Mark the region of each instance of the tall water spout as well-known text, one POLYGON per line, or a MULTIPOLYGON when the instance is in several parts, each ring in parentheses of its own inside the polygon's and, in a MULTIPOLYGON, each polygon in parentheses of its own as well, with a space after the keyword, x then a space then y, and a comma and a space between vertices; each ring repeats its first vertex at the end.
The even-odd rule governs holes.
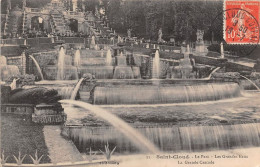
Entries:
POLYGON ((65 70, 64 72, 65 68, 65 52, 63 47, 61 47, 59 53, 58 61, 58 65, 57 69, 58 67, 57 76, 57 80, 64 80, 65 76, 64 77, 65 73, 64 75, 65 70))
POLYGON ((76 85, 72 92, 70 99, 73 100, 75 100, 77 93, 79 90, 81 84, 84 79, 85 78, 81 78, 77 84, 76 85))
POLYGON ((106 57, 106 66, 112 66, 112 58, 110 48, 107 52, 106 57))
POLYGON ((61 100, 60 102, 74 105, 78 106, 90 111, 90 112, 94 114, 100 118, 106 121, 116 128, 119 131, 123 134, 134 144, 143 151, 146 152, 154 153, 158 153, 160 152, 156 146, 155 146, 139 132, 134 129, 122 120, 116 116, 105 110, 99 107, 92 105, 91 104, 79 101, 67 100, 61 100))
POLYGON ((27 45, 27 40, 25 38, 24 43, 24 45, 27 45))
POLYGON ((95 41, 95 36, 92 36, 91 41, 91 45, 95 45, 96 44, 95 41))
POLYGON ((223 42, 221 42, 220 47, 221 47, 220 50, 221 54, 221 58, 224 58, 224 49, 223 42))
POLYGON ((153 59, 152 75, 152 79, 159 79, 160 73, 160 62, 159 51, 157 50, 156 49, 155 56, 153 59))
POLYGON ((44 78, 40 67, 38 63, 35 58, 31 55, 29 55, 29 56, 33 61, 36 66, 38 73, 40 74, 41 80, 44 80, 44 78))
POLYGON ((80 50, 76 50, 74 60, 74 65, 76 66, 80 66, 81 57, 80 52, 80 50))

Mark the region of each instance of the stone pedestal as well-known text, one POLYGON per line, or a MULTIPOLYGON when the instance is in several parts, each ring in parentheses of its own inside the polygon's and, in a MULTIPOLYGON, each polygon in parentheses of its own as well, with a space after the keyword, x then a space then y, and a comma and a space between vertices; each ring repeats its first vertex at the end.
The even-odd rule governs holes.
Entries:
POLYGON ((40 104, 35 106, 34 112, 32 115, 32 121, 36 123, 47 124, 59 124, 65 122, 67 118, 67 116, 64 112, 64 110, 60 104, 58 103, 54 104, 40 104))
POLYGON ((195 46, 195 48, 196 52, 200 53, 204 53, 207 52, 207 49, 204 43, 202 42, 197 42, 195 46))
POLYGON ((127 65, 126 61, 126 57, 124 56, 116 56, 116 65, 119 66, 126 66, 127 65))

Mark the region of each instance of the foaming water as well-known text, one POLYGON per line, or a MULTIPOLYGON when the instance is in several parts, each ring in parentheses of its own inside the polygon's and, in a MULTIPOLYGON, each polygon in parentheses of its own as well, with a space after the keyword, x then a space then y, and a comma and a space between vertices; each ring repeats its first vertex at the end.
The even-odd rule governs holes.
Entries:
POLYGON ((63 47, 61 47, 59 52, 58 63, 57 69, 58 67, 57 76, 57 80, 64 80, 64 76, 65 78, 64 73, 65 59, 65 52, 63 47))
POLYGON ((236 97, 240 96, 240 89, 238 84, 234 83, 206 83, 208 84, 188 85, 166 85, 162 86, 158 85, 148 85, 144 86, 134 85, 128 85, 117 87, 113 86, 109 87, 96 87, 94 93, 93 99, 95 104, 149 104, 172 103, 194 102, 213 101, 223 99, 236 97))
MULTIPOLYGON (((249 124, 226 125, 212 126, 198 126, 180 127, 176 126, 170 127, 138 127, 137 130, 161 149, 159 150, 172 152, 181 151, 198 151, 213 150, 217 149, 224 150, 234 148, 247 147, 251 147, 260 146, 260 123, 251 123, 249 124)), ((94 149, 102 149, 103 145, 107 142, 114 146, 117 146, 117 151, 129 153, 130 152, 138 152, 138 148, 132 145, 125 137, 118 133, 116 128, 110 127, 68 127, 69 135, 76 145, 78 149, 82 152, 84 152, 86 147, 90 147, 94 149)))
POLYGON ((99 107, 86 103, 80 101, 66 100, 62 100, 59 102, 64 103, 74 105, 81 107, 89 111, 93 114, 94 114, 98 117, 106 121, 114 127, 117 131, 117 133, 120 132, 133 144, 138 147, 141 151, 153 153, 158 153, 159 151, 155 146, 140 133, 134 129, 125 122, 116 116, 105 110, 99 107))
POLYGON ((40 67, 38 63, 35 58, 31 55, 29 55, 29 56, 33 61, 36 66, 38 73, 40 74, 41 80, 44 80, 44 78, 40 67))
POLYGON ((77 93, 79 90, 81 84, 84 79, 85 78, 81 78, 77 84, 76 85, 72 92, 70 99, 73 100, 75 100, 77 93))
POLYGON ((154 56, 153 60, 152 75, 153 80, 154 79, 158 79, 160 75, 160 59, 158 50, 156 50, 155 54, 155 58, 154 56))

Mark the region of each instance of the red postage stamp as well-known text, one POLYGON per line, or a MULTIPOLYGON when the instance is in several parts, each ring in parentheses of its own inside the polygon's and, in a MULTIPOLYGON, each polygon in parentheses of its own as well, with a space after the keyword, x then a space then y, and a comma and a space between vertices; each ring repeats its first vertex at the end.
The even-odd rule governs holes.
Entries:
POLYGON ((256 0, 226 0, 224 1, 223 26, 223 31, 225 41, 229 44, 259 44, 259 24, 260 16, 259 18, 260 12, 260 1, 256 0))

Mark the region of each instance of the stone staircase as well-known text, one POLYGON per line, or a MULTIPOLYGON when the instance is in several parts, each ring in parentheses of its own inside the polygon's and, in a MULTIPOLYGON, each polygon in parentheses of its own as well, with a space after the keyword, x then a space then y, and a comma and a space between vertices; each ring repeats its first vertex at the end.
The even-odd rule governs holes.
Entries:
POLYGON ((107 25, 108 20, 106 19, 100 19, 100 18, 96 16, 92 16, 94 17, 94 22, 90 21, 88 21, 89 24, 91 28, 90 29, 95 36, 114 36, 112 29, 107 25))

